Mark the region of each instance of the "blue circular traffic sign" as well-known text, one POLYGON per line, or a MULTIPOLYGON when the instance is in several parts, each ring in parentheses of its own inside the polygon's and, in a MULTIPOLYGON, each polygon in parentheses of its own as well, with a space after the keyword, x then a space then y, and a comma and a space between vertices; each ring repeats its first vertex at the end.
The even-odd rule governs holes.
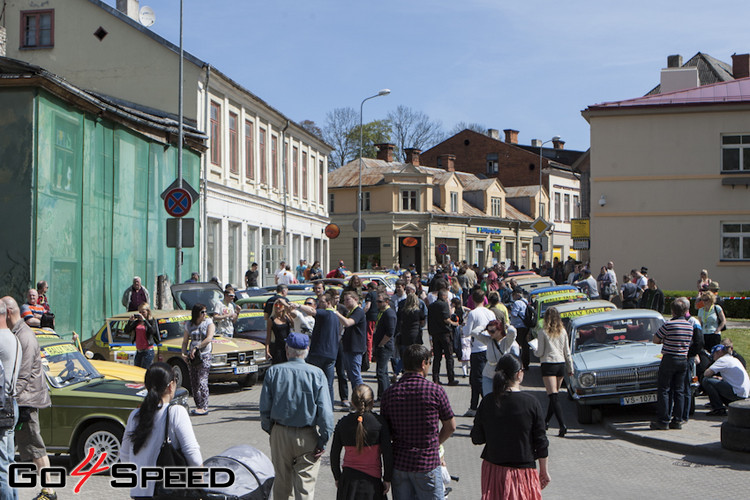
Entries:
POLYGON ((437 246, 437 250, 438 254, 443 255, 447 254, 448 252, 448 248, 447 244, 443 243, 442 243, 437 246))
POLYGON ((189 194, 185 189, 179 188, 174 188, 167 193, 164 200, 164 205, 167 212, 170 216, 177 217, 183 217, 190 211, 192 204, 192 200, 189 194))

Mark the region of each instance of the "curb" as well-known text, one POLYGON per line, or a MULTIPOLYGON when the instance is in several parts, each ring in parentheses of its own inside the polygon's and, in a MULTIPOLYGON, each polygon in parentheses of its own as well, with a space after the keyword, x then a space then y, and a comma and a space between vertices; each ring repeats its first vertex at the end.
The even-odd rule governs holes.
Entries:
MULTIPOLYGON (((700 456, 710 458, 716 461, 720 461, 734 463, 750 464, 750 453, 737 452, 725 449, 721 445, 719 441, 705 445, 695 445, 656 438, 622 430, 603 419, 604 428, 613 436, 638 445, 688 456, 700 456)), ((680 432, 678 431, 653 431, 656 432, 680 432)))

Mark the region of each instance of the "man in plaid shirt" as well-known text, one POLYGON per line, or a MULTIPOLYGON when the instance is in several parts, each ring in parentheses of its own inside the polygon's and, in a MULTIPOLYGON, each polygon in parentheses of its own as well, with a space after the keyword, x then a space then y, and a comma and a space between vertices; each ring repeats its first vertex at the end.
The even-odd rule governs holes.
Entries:
POLYGON ((387 421, 390 427, 393 445, 394 469, 392 484, 394 500, 435 500, 444 498, 444 488, 440 469, 439 446, 451 436, 456 428, 454 415, 444 389, 426 378, 430 370, 431 358, 429 349, 422 345, 416 344, 408 347, 402 356, 405 372, 401 379, 385 391, 381 404, 381 414, 387 421))

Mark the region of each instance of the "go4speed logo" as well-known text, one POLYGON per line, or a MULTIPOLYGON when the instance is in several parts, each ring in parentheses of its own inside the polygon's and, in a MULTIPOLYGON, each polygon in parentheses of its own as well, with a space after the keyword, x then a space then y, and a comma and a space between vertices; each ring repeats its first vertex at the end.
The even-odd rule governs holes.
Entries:
MULTIPOLYGON (((73 492, 78 494, 91 476, 109 471, 112 478, 109 485, 113 488, 121 488, 148 487, 149 483, 159 484, 168 489, 222 488, 233 485, 236 477, 231 469, 222 467, 163 467, 159 466, 139 467, 131 463, 116 463, 111 466, 103 466, 107 456, 106 452, 101 453, 95 461, 95 448, 89 448, 86 458, 70 472, 70 476, 79 478, 73 492)), ((67 470, 63 467, 46 467, 37 472, 37 466, 32 463, 12 463, 9 467, 9 486, 13 488, 34 488, 38 486, 53 488, 64 488, 67 484, 67 470)))

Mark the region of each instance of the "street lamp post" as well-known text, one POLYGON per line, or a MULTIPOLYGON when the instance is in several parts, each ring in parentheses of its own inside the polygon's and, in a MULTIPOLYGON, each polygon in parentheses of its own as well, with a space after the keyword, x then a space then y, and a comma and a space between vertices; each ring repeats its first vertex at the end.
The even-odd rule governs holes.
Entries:
POLYGON ((363 143, 363 106, 366 101, 381 96, 385 96, 392 92, 388 89, 382 89, 375 95, 366 98, 361 102, 360 111, 360 133, 359 156, 359 173, 358 194, 357 201, 358 205, 357 230, 358 235, 357 242, 357 252, 355 266, 355 271, 361 271, 362 233, 362 165, 363 143))
MULTIPOLYGON (((552 139, 542 142, 539 147, 539 187, 540 189, 539 196, 538 217, 542 217, 542 188, 543 184, 542 173, 542 166, 543 158, 542 153, 544 144, 561 140, 559 136, 553 136, 552 139)), ((549 191, 548 208, 548 217, 551 222, 551 215, 552 193, 549 191)), ((539 267, 541 268, 543 262, 541 262, 544 252, 540 250, 540 258, 539 267)), ((554 253, 554 249, 550 247, 550 262, 553 260, 552 257, 554 253)))

